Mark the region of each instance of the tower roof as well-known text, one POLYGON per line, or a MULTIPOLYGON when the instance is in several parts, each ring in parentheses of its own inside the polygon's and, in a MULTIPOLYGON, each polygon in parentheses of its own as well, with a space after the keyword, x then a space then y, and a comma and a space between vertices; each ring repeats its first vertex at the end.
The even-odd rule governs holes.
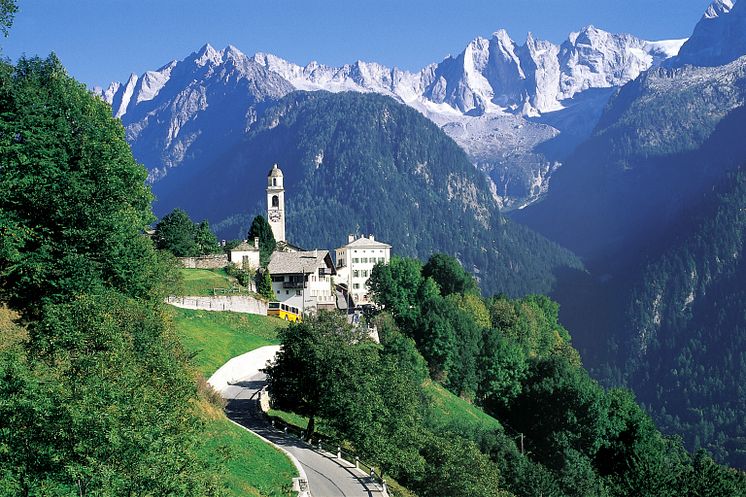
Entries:
POLYGON ((283 174, 281 170, 276 163, 275 163, 270 171, 268 175, 268 177, 283 177, 283 174))

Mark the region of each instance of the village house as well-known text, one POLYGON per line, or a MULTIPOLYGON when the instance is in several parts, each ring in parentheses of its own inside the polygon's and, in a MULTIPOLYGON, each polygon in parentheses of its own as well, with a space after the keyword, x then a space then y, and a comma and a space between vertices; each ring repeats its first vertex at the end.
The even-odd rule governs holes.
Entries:
POLYGON ((237 265, 242 268, 248 270, 256 270, 260 264, 260 257, 259 240, 256 236, 252 242, 244 241, 234 248, 230 250, 230 262, 237 265))
POLYGON ((336 310, 336 293, 333 289, 333 283, 332 278, 336 273, 329 251, 315 250, 313 251, 283 252, 273 252, 268 268, 271 276, 273 292, 277 301, 298 308, 301 313, 314 313, 320 310, 336 310))
POLYGON ((390 260, 391 245, 376 240, 372 234, 368 237, 362 236, 357 238, 353 235, 348 235, 348 244, 336 249, 336 268, 337 275, 334 279, 335 283, 344 285, 348 290, 355 306, 372 303, 367 284, 373 268, 378 263, 388 264, 390 260))
MULTIPOLYGON (((285 221, 284 174, 276 163, 267 175, 267 218, 277 244, 277 250, 272 254, 268 267, 272 282, 272 290, 276 301, 297 308, 302 313, 313 313, 319 310, 347 309, 349 304, 357 306, 371 303, 367 282, 375 263, 389 264, 391 246, 376 240, 373 235, 357 237, 350 235, 347 244, 336 250, 336 267, 328 250, 305 251, 286 241, 285 221), (347 293, 353 302, 348 301, 347 293)), ((236 257, 244 257, 246 252, 237 250, 236 257)))

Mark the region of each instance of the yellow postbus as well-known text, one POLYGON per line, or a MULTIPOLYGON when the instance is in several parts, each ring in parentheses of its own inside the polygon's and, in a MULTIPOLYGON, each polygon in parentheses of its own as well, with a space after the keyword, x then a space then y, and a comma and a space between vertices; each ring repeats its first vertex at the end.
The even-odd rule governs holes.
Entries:
POLYGON ((277 302, 269 302, 267 313, 268 316, 274 316, 287 321, 298 322, 302 320, 301 315, 298 308, 277 302))

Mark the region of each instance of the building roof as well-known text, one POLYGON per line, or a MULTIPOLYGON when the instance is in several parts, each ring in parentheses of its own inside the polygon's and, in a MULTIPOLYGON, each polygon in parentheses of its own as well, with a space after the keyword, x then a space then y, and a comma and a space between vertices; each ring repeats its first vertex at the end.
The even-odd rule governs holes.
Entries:
POLYGON ((339 248, 341 249, 348 248, 358 249, 356 248, 372 248, 376 249, 391 248, 391 245, 378 241, 373 238, 368 238, 363 236, 339 248))
POLYGON ((268 267, 270 274, 300 274, 301 272, 310 273, 322 268, 333 268, 329 252, 325 250, 317 250, 313 251, 287 252, 273 252, 268 267))
POLYGON ((253 243, 249 244, 246 240, 235 247, 231 249, 231 252, 238 251, 259 251, 259 248, 255 247, 253 243))
POLYGON ((268 177, 283 177, 283 175, 282 171, 278 166, 277 164, 274 164, 272 168, 268 174, 268 177))

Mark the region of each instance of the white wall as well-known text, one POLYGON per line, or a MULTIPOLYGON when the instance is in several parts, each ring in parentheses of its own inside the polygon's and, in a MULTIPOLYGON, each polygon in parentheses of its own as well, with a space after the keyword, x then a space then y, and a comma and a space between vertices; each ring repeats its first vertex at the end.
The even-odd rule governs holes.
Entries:
POLYGON ((231 262, 237 265, 246 269, 258 269, 260 262, 260 252, 255 250, 253 251, 238 251, 234 250, 230 252, 231 256, 231 262), (245 267, 244 261, 248 262, 249 267, 245 267))

